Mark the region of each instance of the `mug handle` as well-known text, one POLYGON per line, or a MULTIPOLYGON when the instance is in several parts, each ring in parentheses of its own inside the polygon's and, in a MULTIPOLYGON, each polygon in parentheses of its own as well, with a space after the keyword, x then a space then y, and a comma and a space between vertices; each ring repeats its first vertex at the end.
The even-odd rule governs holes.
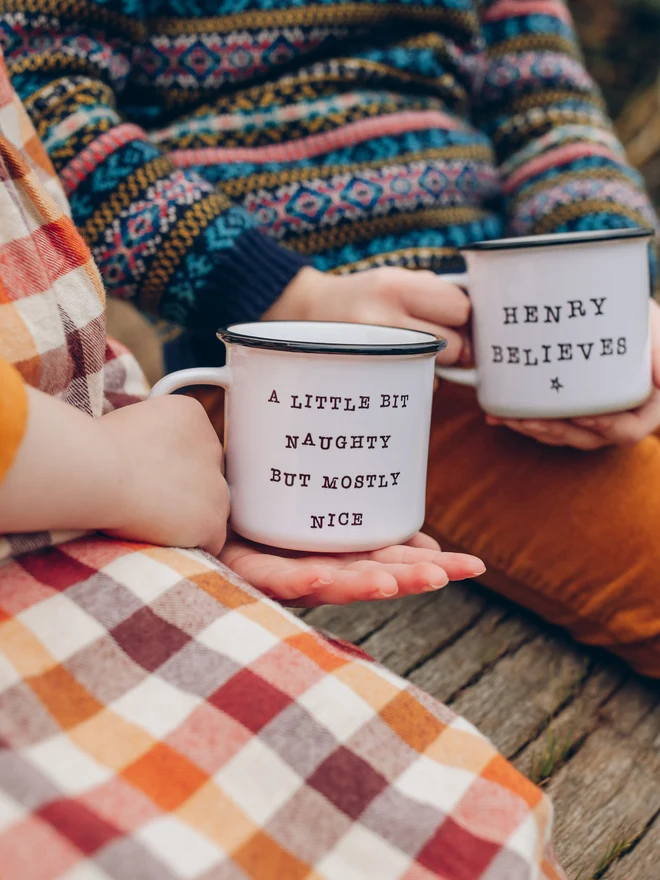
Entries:
POLYGON ((230 368, 226 366, 218 368, 204 367, 181 370, 165 376, 154 385, 148 397, 162 396, 182 388, 195 385, 209 385, 221 387, 228 391, 232 383, 232 376, 230 368))
MULTIPOLYGON (((457 384, 473 387, 477 386, 477 373, 476 369, 472 368, 448 367, 436 366, 435 371, 436 376, 457 384)), ((442 280, 456 285, 468 291, 468 277, 467 273, 439 275, 438 277, 442 280)))

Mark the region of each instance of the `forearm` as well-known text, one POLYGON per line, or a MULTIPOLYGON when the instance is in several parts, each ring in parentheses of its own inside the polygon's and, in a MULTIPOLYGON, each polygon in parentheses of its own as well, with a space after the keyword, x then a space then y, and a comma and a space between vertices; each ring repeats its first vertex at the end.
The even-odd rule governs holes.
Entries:
POLYGON ((28 418, 23 440, 0 486, 0 533, 65 529, 106 529, 118 526, 116 519, 119 497, 123 489, 122 470, 113 446, 104 433, 99 422, 58 399, 31 388, 27 388, 28 418))
POLYGON ((480 124, 495 144, 510 230, 514 234, 537 234, 577 228, 598 228, 656 224, 656 220, 639 174, 631 169, 610 122, 598 88, 585 69, 568 9, 562 0, 547 0, 539 12, 516 13, 516 4, 485 1, 480 15, 487 46, 487 62, 478 108, 480 124))

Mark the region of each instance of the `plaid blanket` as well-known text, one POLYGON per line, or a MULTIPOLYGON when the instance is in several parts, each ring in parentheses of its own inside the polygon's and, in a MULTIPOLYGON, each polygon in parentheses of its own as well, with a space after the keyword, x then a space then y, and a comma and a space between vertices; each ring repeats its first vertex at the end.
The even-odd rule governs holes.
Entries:
MULTIPOLYGON (((136 361, 122 345, 106 337, 105 294, 101 278, 89 251, 70 218, 69 207, 49 159, 23 107, 11 87, 0 50, 0 357, 15 366, 28 384, 56 396, 95 417, 146 396, 147 387, 136 361)), ((0 537, 0 559, 65 540, 71 535, 45 533, 0 537)))
POLYGON ((56 878, 135 880, 304 880, 525 880, 562 878, 549 847, 551 808, 545 795, 515 770, 467 722, 351 647, 329 640, 231 576, 216 561, 199 552, 131 545, 111 540, 86 538, 17 559, 0 569, 0 829, 0 874, 12 880, 52 880, 56 878))
MULTIPOLYGON (((551 847, 551 808, 547 797, 506 762, 471 725, 354 649, 324 637, 243 583, 202 552, 137 545, 94 536, 30 535, 6 538, 0 548, 7 558, 0 568, 0 877, 10 880, 472 880, 561 880, 551 847)), ((106 343, 102 288, 89 254, 69 219, 41 150, 0 69, 0 355, 18 366, 26 380, 95 416, 139 396, 143 382, 129 354, 106 343)))

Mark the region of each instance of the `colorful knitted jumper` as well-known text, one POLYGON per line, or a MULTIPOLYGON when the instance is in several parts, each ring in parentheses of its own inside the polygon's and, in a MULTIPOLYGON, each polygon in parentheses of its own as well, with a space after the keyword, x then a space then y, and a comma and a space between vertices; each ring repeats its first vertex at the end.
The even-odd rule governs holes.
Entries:
POLYGON ((69 198, 74 219, 90 245, 110 294, 135 299, 141 308, 187 326, 209 330, 228 321, 259 318, 308 258, 323 270, 346 271, 385 264, 452 272, 462 266, 457 248, 471 241, 504 235, 654 224, 655 220, 638 174, 627 165, 599 94, 582 63, 567 7, 559 0, 394 0, 310 3, 293 0, 0 0, 0 35, 11 77, 52 159, 69 198))

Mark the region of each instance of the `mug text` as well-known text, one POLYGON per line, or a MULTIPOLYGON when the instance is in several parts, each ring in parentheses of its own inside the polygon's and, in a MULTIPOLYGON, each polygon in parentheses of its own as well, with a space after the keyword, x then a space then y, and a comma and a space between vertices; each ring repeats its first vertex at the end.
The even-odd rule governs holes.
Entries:
POLYGON ((597 342, 574 343, 557 343, 553 345, 541 345, 537 349, 512 346, 492 345, 492 362, 496 364, 520 364, 526 366, 531 366, 576 360, 582 360, 589 361, 591 357, 621 356, 628 353, 627 340, 624 336, 617 338, 603 338, 597 342))

